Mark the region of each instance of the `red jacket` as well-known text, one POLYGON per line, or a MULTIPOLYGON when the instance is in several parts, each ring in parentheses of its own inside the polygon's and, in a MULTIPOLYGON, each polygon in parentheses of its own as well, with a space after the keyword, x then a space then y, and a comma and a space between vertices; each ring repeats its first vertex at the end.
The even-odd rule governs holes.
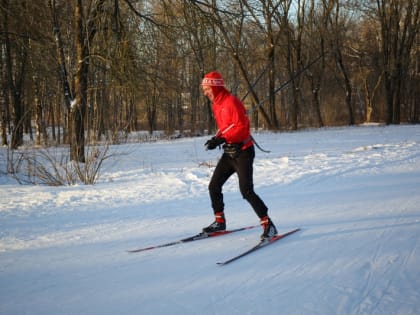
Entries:
POLYGON ((225 138, 227 143, 244 143, 241 149, 243 150, 249 147, 253 144, 250 133, 250 125, 244 105, 238 98, 230 93, 224 88, 213 89, 215 96, 213 104, 213 111, 219 131, 217 132, 216 137, 225 138))

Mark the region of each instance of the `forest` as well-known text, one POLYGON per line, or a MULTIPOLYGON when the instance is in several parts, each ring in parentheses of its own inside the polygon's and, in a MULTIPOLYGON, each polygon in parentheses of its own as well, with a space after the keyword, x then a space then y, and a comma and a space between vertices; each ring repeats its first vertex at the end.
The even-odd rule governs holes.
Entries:
POLYGON ((188 136, 210 134, 215 128, 209 101, 202 94, 200 83, 205 73, 216 70, 222 73, 227 87, 245 103, 254 130, 286 131, 329 126, 355 125, 372 122, 387 124, 420 123, 420 4, 418 0, 112 0, 0 0, 1 80, 0 94, 1 144, 15 150, 22 146, 25 134, 37 146, 69 145, 72 160, 83 162, 85 158, 85 145, 105 140, 110 143, 119 143, 132 131, 163 131, 167 135, 179 134, 188 136))

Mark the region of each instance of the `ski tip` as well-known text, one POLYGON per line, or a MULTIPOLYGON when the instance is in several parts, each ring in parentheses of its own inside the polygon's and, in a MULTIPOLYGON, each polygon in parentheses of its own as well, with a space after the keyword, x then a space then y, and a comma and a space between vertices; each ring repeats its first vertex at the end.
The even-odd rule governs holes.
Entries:
POLYGON ((126 250, 127 253, 135 253, 140 252, 145 250, 142 249, 140 250, 126 250))

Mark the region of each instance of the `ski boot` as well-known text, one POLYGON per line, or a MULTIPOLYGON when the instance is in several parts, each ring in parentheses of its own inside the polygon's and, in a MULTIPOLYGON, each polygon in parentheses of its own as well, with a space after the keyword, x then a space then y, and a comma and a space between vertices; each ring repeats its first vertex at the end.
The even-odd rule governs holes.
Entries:
POLYGON ((268 216, 262 217, 260 222, 263 228, 263 233, 261 236, 261 240, 269 240, 275 236, 277 235, 277 230, 275 226, 271 220, 268 216))
POLYGON ((224 231, 226 230, 226 224, 224 214, 223 212, 216 212, 215 215, 215 221, 207 227, 203 228, 203 233, 211 233, 215 232, 224 231))

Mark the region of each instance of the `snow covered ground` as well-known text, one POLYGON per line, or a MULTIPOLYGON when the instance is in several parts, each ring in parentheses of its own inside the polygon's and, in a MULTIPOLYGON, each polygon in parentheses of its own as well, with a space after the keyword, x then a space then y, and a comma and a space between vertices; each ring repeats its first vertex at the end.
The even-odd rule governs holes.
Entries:
MULTIPOLYGON (((0 149, 0 292, 0 315, 29 314, 33 315, 66 314, 230 314, 323 314, 420 314, 420 125, 410 126, 369 126, 312 130, 290 133, 258 133, 254 135, 260 145, 272 151, 268 154, 258 151, 254 166, 256 191, 270 208, 270 214, 280 232, 300 226, 301 231, 262 250, 226 266, 221 267, 215 264, 251 247, 259 238, 260 228, 211 239, 129 255, 125 250, 172 241, 194 234, 213 220, 207 193, 207 185, 220 151, 203 151, 204 138, 197 138, 111 146, 112 157, 105 161, 98 183, 92 186, 78 185, 67 187, 22 186, 5 176, 5 148, 0 149)), ((224 188, 228 228, 258 224, 257 217, 238 192, 237 180, 234 176, 224 188)))

